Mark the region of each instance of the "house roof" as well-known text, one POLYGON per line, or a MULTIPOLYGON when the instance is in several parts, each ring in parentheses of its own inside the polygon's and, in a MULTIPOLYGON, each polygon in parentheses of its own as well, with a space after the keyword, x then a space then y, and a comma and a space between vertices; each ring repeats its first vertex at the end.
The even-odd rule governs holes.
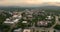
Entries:
POLYGON ((27 23, 27 21, 22 21, 22 23, 27 23))
POLYGON ((16 29, 13 31, 22 31, 22 29, 20 28, 16 29))
POLYGON ((31 29, 24 29, 23 32, 31 32, 31 29))
POLYGON ((45 26, 49 23, 46 21, 38 21, 37 24, 39 26, 45 26))

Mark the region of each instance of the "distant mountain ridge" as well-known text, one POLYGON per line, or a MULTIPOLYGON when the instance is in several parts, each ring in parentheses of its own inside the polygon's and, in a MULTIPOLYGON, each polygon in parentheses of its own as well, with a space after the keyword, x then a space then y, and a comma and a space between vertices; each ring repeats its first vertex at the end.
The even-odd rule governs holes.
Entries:
POLYGON ((30 9, 34 8, 41 9, 49 9, 60 10, 60 6, 48 6, 36 7, 24 7, 14 6, 10 6, 8 7, 0 7, 0 9, 2 9, 3 11, 3 9, 7 10, 11 9, 9 10, 14 10, 19 9, 17 10, 23 9, 21 10, 26 9, 30 9))

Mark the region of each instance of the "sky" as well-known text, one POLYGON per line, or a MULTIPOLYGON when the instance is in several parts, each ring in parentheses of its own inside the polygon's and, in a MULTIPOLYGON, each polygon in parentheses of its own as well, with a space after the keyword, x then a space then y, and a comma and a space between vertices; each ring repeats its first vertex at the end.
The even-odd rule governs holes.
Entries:
POLYGON ((60 0, 0 0, 0 6, 37 6, 41 5, 42 7, 43 4, 47 4, 52 5, 60 6, 60 0))

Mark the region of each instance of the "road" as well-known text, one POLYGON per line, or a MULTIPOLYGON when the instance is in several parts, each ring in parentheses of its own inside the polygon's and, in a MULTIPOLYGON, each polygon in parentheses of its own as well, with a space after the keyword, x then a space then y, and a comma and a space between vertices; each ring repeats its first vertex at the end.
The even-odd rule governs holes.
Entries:
POLYGON ((51 28, 55 27, 58 22, 59 24, 58 17, 59 16, 55 16, 55 23, 51 28))
POLYGON ((55 25, 59 23, 58 18, 58 16, 55 16, 55 24, 50 28, 50 32, 53 32, 54 31, 53 27, 57 26, 55 25))

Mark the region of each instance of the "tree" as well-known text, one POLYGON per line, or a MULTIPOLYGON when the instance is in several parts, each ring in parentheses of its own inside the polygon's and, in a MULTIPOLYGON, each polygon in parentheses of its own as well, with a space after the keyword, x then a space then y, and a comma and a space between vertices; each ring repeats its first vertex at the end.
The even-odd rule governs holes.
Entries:
POLYGON ((60 25, 56 25, 54 28, 58 30, 60 30, 60 25))

